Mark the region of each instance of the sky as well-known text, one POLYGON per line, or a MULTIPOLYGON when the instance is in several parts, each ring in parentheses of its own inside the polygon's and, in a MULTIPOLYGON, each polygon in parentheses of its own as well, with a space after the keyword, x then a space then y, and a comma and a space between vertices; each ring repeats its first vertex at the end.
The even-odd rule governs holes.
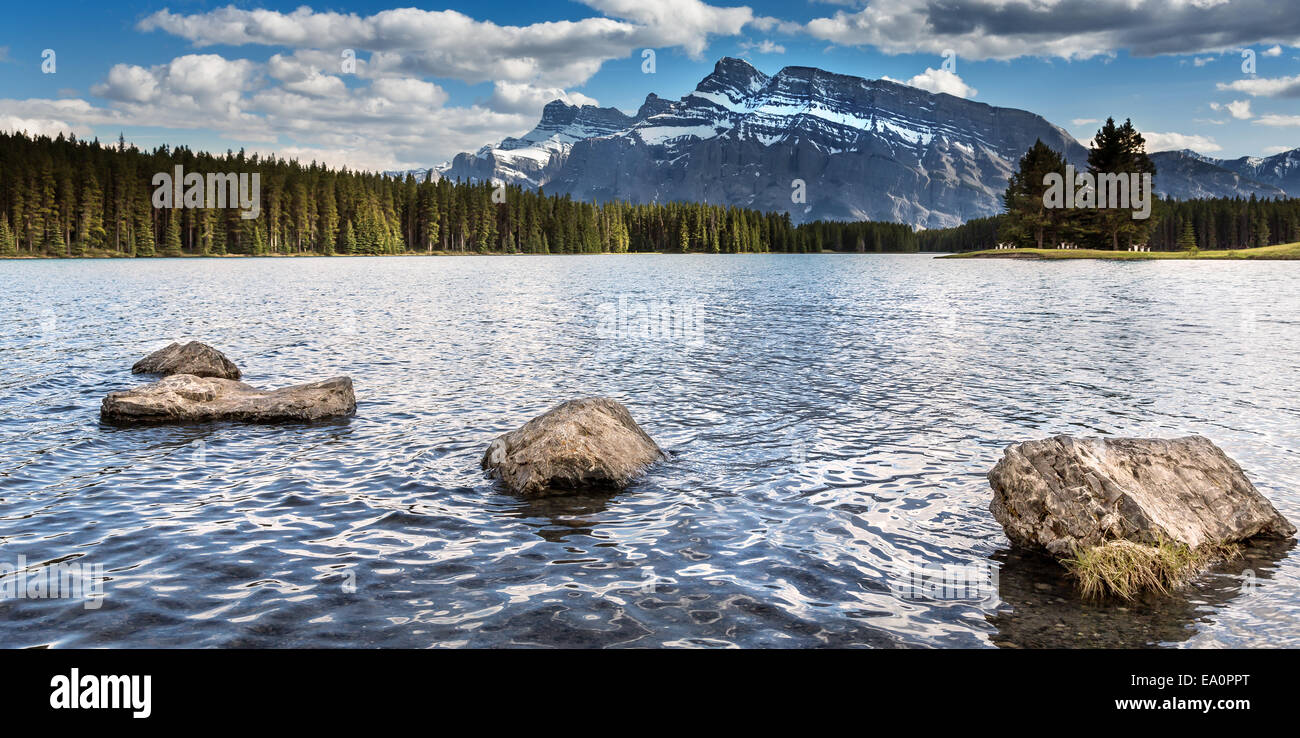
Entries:
POLYGON ((771 75, 786 66, 809 66, 869 78, 885 78, 998 106, 1030 109, 1086 142, 1106 117, 1130 118, 1148 140, 1148 151, 1187 148, 1218 158, 1266 155, 1300 147, 1300 1, 1286 0, 795 0, 710 4, 702 0, 539 0, 425 4, 418 8, 383 2, 323 4, 126 0, 122 2, 6 3, 0 13, 0 129, 128 141, 148 150, 164 144, 218 152, 240 149, 369 170, 423 168, 531 129, 549 100, 617 107, 632 114, 651 91, 670 100, 688 94, 722 56, 740 56, 771 75), (646 70, 646 50, 653 52, 653 70, 646 70))

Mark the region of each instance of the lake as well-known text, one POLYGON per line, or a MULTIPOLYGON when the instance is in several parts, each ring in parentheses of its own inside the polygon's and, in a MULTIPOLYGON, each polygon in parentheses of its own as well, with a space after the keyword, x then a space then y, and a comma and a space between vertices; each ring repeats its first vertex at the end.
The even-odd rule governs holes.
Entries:
POLYGON ((1284 515, 1300 523, 1300 415, 1294 393, 1300 354, 1300 263, 936 260, 927 255, 672 255, 0 261, 6 311, 0 329, 0 566, 60 562, 100 567, 104 598, 0 598, 0 646, 11 647, 783 647, 1300 646, 1300 559, 1291 542, 1251 544, 1239 560, 1217 566, 1179 594, 1124 604, 1081 603, 1057 563, 1012 549, 990 512, 987 473, 1009 443, 1053 435, 1207 436, 1224 448, 1284 515), (272 387, 346 374, 354 379, 359 404, 354 418, 314 425, 115 428, 98 422, 102 396, 147 381, 129 372, 134 361, 175 339, 210 342, 240 365, 249 384, 272 387), (563 400, 592 394, 617 398, 672 457, 621 494, 528 501, 505 494, 478 467, 489 441, 563 400), (941 581, 983 581, 979 586, 931 586, 941 581))

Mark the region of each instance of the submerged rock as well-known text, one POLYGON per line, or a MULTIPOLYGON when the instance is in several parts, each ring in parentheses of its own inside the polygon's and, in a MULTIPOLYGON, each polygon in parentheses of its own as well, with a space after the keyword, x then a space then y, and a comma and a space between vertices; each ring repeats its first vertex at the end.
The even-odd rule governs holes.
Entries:
POLYGON ((1256 489, 1237 464, 1207 438, 1195 436, 1173 439, 1055 437, 1012 445, 988 475, 994 494, 990 509, 1013 543, 1043 549, 1058 556, 1072 555, 1077 550, 1120 539, 1147 544, 1179 542, 1194 550, 1204 545, 1230 543, 1258 535, 1291 536, 1297 530, 1256 489))
POLYGON ((132 368, 132 373, 146 373, 168 375, 185 374, 201 377, 216 377, 234 380, 240 379, 242 375, 241 370, 221 352, 204 343, 193 341, 185 344, 173 343, 136 362, 132 368))
POLYGON ((617 489, 626 485, 652 463, 666 457, 661 449, 636 423, 623 405, 611 399, 598 397, 568 401, 556 406, 517 429, 495 439, 484 454, 481 465, 503 481, 510 490, 526 497, 544 497, 595 488, 617 489))
POLYGON ((129 390, 110 393, 102 402, 101 417, 104 421, 117 424, 230 420, 253 422, 282 422, 313 421, 354 413, 356 405, 351 378, 343 377, 271 390, 262 390, 234 380, 185 374, 174 374, 156 382, 129 390))

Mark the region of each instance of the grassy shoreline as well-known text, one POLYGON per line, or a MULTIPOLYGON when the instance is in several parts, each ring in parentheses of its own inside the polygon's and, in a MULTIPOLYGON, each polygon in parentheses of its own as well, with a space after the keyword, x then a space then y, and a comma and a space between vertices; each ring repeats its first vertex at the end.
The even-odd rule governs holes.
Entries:
POLYGON ((987 250, 945 255, 936 258, 993 258, 1038 260, 1071 259, 1132 260, 1179 260, 1206 259, 1285 260, 1300 259, 1300 242, 1265 247, 1229 250, 1206 250, 1195 253, 1186 251, 1168 252, 1135 252, 1079 249, 1075 250, 1059 249, 1023 249, 987 250))
MULTIPOLYGON (((913 252, 881 252, 888 254, 937 254, 932 258, 949 259, 1074 260, 1086 259, 1125 261, 1144 260, 1300 260, 1300 242, 1257 248, 1201 251, 1194 254, 1186 251, 1170 252, 1135 252, 1082 249, 1073 250, 1055 249, 997 249, 947 254, 921 251, 913 252)), ((319 252, 250 254, 186 254, 175 256, 134 257, 127 253, 105 250, 92 250, 75 257, 55 254, 21 254, 0 256, 0 261, 16 260, 113 259, 225 259, 266 258, 350 258, 448 256, 569 256, 663 254, 691 254, 708 255, 703 252, 608 252, 543 254, 469 251, 414 251, 380 254, 323 254, 319 252)), ((822 250, 821 254, 860 255, 864 252, 845 252, 822 250)), ((780 254, 792 252, 743 252, 757 254, 780 254)))

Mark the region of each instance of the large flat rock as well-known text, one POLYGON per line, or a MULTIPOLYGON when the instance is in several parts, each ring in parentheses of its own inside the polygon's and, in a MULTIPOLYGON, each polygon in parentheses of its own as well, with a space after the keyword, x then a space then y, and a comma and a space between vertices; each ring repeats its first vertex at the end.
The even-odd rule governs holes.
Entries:
POLYGON ((272 390, 264 390, 233 380, 176 373, 153 383, 125 391, 110 393, 102 402, 101 419, 116 424, 191 422, 226 420, 253 422, 307 422, 348 415, 355 411, 356 403, 351 378, 339 377, 272 390))
POLYGON ((132 368, 132 373, 145 373, 167 375, 186 374, 202 377, 216 377, 237 380, 242 376, 241 370, 221 352, 204 343, 192 341, 185 344, 173 343, 136 362, 132 368))
POLYGON ((1060 557, 1116 539, 1151 545, 1163 542, 1180 542, 1195 550, 1204 544, 1229 543, 1257 536, 1291 536, 1296 530, 1255 487, 1237 464, 1210 440, 1197 436, 1169 439, 1055 437, 1011 445, 987 476, 995 494, 989 508, 1013 543, 1042 549, 1060 557))
POLYGON ((625 486, 654 462, 665 458, 662 450, 636 423, 623 405, 611 399, 598 397, 573 400, 560 404, 522 426, 495 439, 484 454, 482 467, 501 479, 507 488, 525 497, 542 497, 596 489, 617 489, 625 486))

